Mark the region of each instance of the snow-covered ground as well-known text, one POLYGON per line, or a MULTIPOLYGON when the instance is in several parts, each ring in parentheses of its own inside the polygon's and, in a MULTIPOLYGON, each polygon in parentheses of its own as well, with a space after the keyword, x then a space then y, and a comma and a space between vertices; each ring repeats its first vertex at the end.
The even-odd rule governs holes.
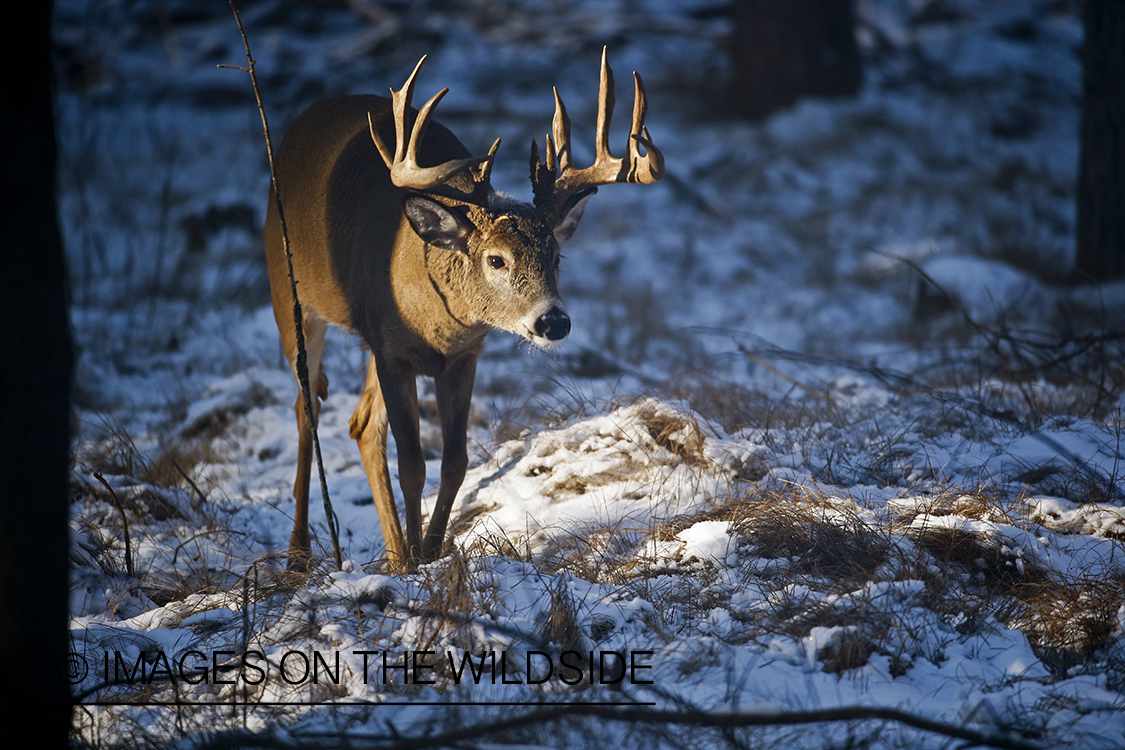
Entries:
MULTIPOLYGON (((549 130, 556 84, 571 114, 578 163, 591 159, 598 55, 604 44, 621 82, 638 69, 650 94, 649 130, 667 158, 668 176, 656 187, 606 186, 592 201, 563 262, 562 292, 574 323, 571 337, 547 354, 495 333, 481 362, 470 434, 473 465, 452 513, 457 553, 407 576, 381 571, 382 535, 348 422, 361 387, 366 355, 354 336, 330 332, 320 437, 346 564, 335 571, 317 491, 310 510, 321 567, 299 584, 283 576, 296 452, 295 386, 280 356, 259 239, 269 176, 249 76, 217 65, 246 65, 240 36, 224 3, 62 1, 56 4, 63 223, 73 278, 73 323, 78 343, 71 602, 78 737, 97 747, 201 743, 216 733, 249 729, 290 747, 347 734, 370 745, 512 717, 522 704, 632 703, 691 716, 861 707, 893 710, 1020 747, 1125 747, 1125 521, 1121 446, 1125 285, 1071 285, 1082 41, 1077 1, 862 0, 859 4, 866 83, 855 99, 807 100, 756 125, 737 120, 728 101, 730 4, 717 1, 513 0, 315 3, 257 0, 242 10, 276 143, 294 115, 318 97, 397 88, 421 54, 429 54, 418 94, 451 87, 437 114, 476 152, 503 136, 492 183, 528 199, 526 143, 549 130)), ((573 717, 484 739, 523 746, 952 747, 940 731, 879 719, 726 730, 573 717)), ((439 432, 423 385, 423 429, 431 488, 439 481, 439 432)), ((619 86, 620 124, 630 95, 619 86)))

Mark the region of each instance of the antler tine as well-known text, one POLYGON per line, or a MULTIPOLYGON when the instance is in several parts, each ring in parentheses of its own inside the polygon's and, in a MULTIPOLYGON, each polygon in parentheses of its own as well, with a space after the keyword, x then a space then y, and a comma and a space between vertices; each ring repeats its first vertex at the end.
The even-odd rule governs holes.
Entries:
POLYGON ((497 138, 494 142, 487 154, 484 160, 480 165, 480 169, 474 174, 474 181, 481 183, 489 181, 496 153, 501 143, 501 138, 497 138))
POLYGON ((369 131, 373 141, 383 160, 388 169, 393 168, 394 160, 394 156, 390 151, 378 134, 373 122, 372 114, 368 112, 369 131))
POLYGON ((533 138, 531 142, 530 161, 530 177, 532 185, 535 205, 547 209, 551 204, 554 189, 555 173, 552 162, 550 136, 547 136, 546 146, 548 151, 546 162, 541 161, 537 140, 533 138))
POLYGON ((603 46, 600 75, 598 109, 596 132, 596 164, 611 163, 616 161, 609 150, 609 129, 615 104, 614 81, 612 70, 608 65, 607 56, 607 48, 603 46))
MULTIPOLYGON (((559 161, 559 156, 551 135, 547 134, 545 137, 545 163, 548 169, 553 173, 557 174, 559 161)), ((569 157, 569 148, 566 153, 569 157)))
MULTIPOLYGON (((392 90, 393 109, 396 123, 396 142, 395 163, 402 162, 406 145, 407 119, 411 104, 417 75, 428 56, 424 54, 418 62, 402 87, 399 91, 392 90)), ((412 131, 411 143, 415 142, 412 135, 417 133, 417 121, 412 131)), ((425 118, 419 117, 420 122, 425 123, 425 118)), ((432 98, 428 104, 437 103, 432 98)), ((440 95, 436 98, 440 100, 440 95)))
POLYGON ((417 151, 431 119, 433 110, 447 92, 448 88, 443 89, 433 96, 422 108, 408 135, 407 123, 417 74, 427 57, 423 55, 401 89, 397 91, 392 90, 392 105, 396 131, 396 148, 393 158, 377 132, 369 112, 368 117, 371 136, 390 172, 392 181, 396 186, 420 190, 430 189, 443 184, 459 172, 489 162, 488 167, 482 171, 485 180, 490 171, 492 159, 499 140, 494 145, 488 156, 453 160, 434 167, 420 168, 417 159, 417 151))
POLYGON ((405 148, 406 130, 405 116, 409 108, 413 93, 415 77, 428 56, 423 55, 408 78, 402 89, 398 91, 390 89, 392 96, 392 105, 396 126, 396 147, 393 155, 378 134, 370 113, 368 115, 370 134, 388 169, 393 170, 395 164, 401 161, 404 155, 405 148))
POLYGON ((567 112, 556 87, 554 91, 555 101, 555 114, 553 119, 552 128, 557 159, 557 165, 560 173, 570 168, 571 164, 570 134, 571 126, 567 112))
POLYGON ((629 146, 629 169, 627 181, 636 183, 651 184, 661 179, 664 173, 664 159, 662 154, 652 142, 644 123, 648 107, 643 81, 638 73, 634 72, 635 90, 634 106, 629 146), (639 147, 644 147, 646 154, 641 156, 639 147))
MULTIPOLYGON (((418 146, 424 137, 432 116, 432 111, 441 100, 449 91, 448 86, 439 91, 427 101, 419 111, 411 132, 409 143, 406 152, 406 162, 417 165, 418 146)), ((406 98, 406 110, 409 111, 410 99, 409 92, 406 98)))

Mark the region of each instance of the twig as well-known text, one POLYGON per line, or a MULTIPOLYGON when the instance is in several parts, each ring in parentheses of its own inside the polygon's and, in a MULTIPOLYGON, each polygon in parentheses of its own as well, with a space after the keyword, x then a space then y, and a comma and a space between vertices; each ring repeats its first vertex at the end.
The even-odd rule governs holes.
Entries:
POLYGON ((115 492, 111 486, 100 473, 95 472, 94 476, 109 492, 113 503, 122 518, 125 553, 125 558, 126 570, 129 577, 135 578, 134 564, 131 549, 129 526, 127 516, 115 492))
POLYGON ((987 341, 997 355, 1002 358, 1002 354, 997 347, 994 335, 975 320, 959 299, 944 288, 914 260, 871 248, 863 248, 869 252, 905 264, 939 292, 961 315, 969 326, 971 327, 987 341))
MULTIPOLYGON (((1042 374, 1075 360, 1092 349, 1100 350, 1107 344, 1125 338, 1125 332, 1113 331, 1048 342, 1041 342, 1016 337, 1004 327, 997 329, 982 324, 975 320, 960 300, 944 288, 915 261, 871 248, 865 248, 868 252, 905 264, 942 295, 960 314, 969 326, 979 334, 1005 368, 1008 375, 1018 383, 1025 377, 1042 374), (1012 356, 1005 354, 1001 347, 1001 343, 1006 343, 1012 356), (1065 352, 1067 346, 1075 347, 1074 351, 1065 352), (1009 359, 1015 359, 1016 363, 1011 363, 1009 359)), ((1104 384, 1105 367, 1102 367, 1102 380, 1094 384, 1089 378, 1083 378, 1098 388, 1099 399, 1112 396, 1104 384)), ((1025 400, 1030 400, 1024 391, 1025 400)), ((1023 386, 1018 385, 1023 393, 1023 386)))
POLYGON ((197 512, 201 511, 202 506, 206 501, 206 497, 194 481, 179 464, 177 461, 173 460, 172 463, 173 466, 195 492, 199 500, 199 504, 193 503, 194 508, 197 512))
POLYGON ((237 531, 232 529, 212 529, 199 532, 193 535, 176 546, 171 563, 174 567, 178 558, 178 554, 184 546, 201 537, 213 534, 222 533, 235 534, 245 536, 246 532, 237 531))
POLYGON ((757 364, 762 367, 775 376, 792 384, 800 388, 810 395, 816 397, 825 399, 830 404, 834 403, 830 390, 826 389, 820 390, 805 384, 787 375, 771 365, 755 353, 738 342, 737 346, 740 352, 757 364))
POLYGON ((296 339, 298 351, 296 363, 297 375, 300 385, 306 418, 311 428, 327 524, 329 529, 337 568, 342 568, 342 556, 338 535, 338 520, 331 506, 314 412, 307 363, 307 354, 303 329, 303 317, 297 291, 297 282, 294 274, 292 256, 274 161, 274 154, 267 119, 254 68, 256 64, 252 57, 247 37, 233 0, 228 0, 243 40, 248 64, 246 68, 236 66, 218 65, 222 68, 233 68, 247 72, 250 76, 263 127, 275 203, 277 211, 293 300, 293 309, 296 339))

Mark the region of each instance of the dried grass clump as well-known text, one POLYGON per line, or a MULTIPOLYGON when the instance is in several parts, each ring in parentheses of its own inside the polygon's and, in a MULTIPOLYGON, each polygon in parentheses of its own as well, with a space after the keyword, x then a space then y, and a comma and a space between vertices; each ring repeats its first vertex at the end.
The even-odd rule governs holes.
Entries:
POLYGON ((777 408, 778 400, 764 393, 751 390, 739 384, 720 381, 709 373, 699 373, 685 381, 671 385, 666 389, 671 397, 688 402, 691 408, 706 419, 719 423, 729 433, 734 433, 746 427, 758 427, 769 421, 769 415, 777 408))
MULTIPOLYGON (((602 487, 627 480, 641 473, 647 468, 643 463, 636 460, 630 455, 625 455, 612 467, 600 472, 588 474, 574 474, 551 484, 546 495, 556 500, 584 494, 592 488, 602 487)), ((532 467, 533 476, 546 472, 538 467, 532 467)))
POLYGON ((211 442, 203 440, 169 445, 160 450, 151 460, 147 461, 139 477, 141 481, 160 487, 190 487, 198 494, 202 494, 191 475, 199 465, 218 461, 221 457, 211 442))
POLYGON ((849 670, 866 666, 872 654, 878 650, 875 643, 857 627, 848 627, 840 630, 836 636, 818 650, 816 657, 822 666, 822 671, 831 674, 839 674, 849 670))
POLYGON ((664 385, 660 391, 669 397, 689 403, 692 409, 704 418, 718 423, 729 433, 733 434, 747 428, 776 432, 799 441, 792 433, 804 433, 828 425, 841 426, 855 420, 833 400, 829 387, 820 383, 803 383, 776 370, 755 354, 750 357, 757 365, 768 369, 808 398, 780 398, 774 394, 748 388, 738 383, 717 379, 712 372, 690 372, 673 382, 664 385))
POLYGON ((1049 572, 1030 561, 1021 558, 1017 551, 1003 544, 997 539, 965 529, 951 528, 926 528, 912 531, 910 536, 918 546, 926 551, 943 565, 958 570, 966 576, 970 582, 982 585, 989 594, 1010 595, 1017 587, 1027 584, 1041 584, 1051 579, 1049 572))
POLYGON ((653 530, 654 537, 662 541, 669 541, 675 538, 677 534, 697 523, 709 521, 728 521, 732 523, 732 528, 750 512, 750 502, 743 497, 729 498, 710 508, 694 513, 674 517, 658 524, 653 530))
POLYGON ((741 514, 730 519, 740 547, 757 557, 790 560, 789 570, 800 575, 820 577, 848 585, 870 580, 887 559, 891 546, 885 532, 864 521, 858 513, 847 510, 843 503, 802 491, 791 493, 767 491, 759 498, 745 502, 741 514))
POLYGON ((642 408, 639 415, 655 444, 693 465, 706 463, 707 459, 704 452, 705 442, 701 428, 695 420, 686 414, 647 407, 642 408))
POLYGON ((146 462, 131 437, 121 425, 106 417, 90 440, 82 442, 78 447, 75 458, 76 465, 84 468, 93 473, 98 473, 109 476, 121 476, 138 477, 143 473, 146 462))
POLYGON ((1014 478, 1029 487, 1033 487, 1037 493, 1062 498, 1074 503, 1120 505, 1122 501, 1122 489, 1119 476, 1099 476, 1095 473, 1082 470, 1087 467, 1071 465, 1060 467, 1048 464, 1029 477, 1026 472, 1014 478))
POLYGON ((245 533, 230 529, 220 508, 188 472, 198 464, 215 457, 209 441, 191 441, 166 445, 151 458, 145 456, 121 427, 107 426, 104 434, 80 447, 71 481, 71 500, 79 509, 76 522, 93 542, 91 558, 78 561, 76 573, 89 587, 98 585, 97 576, 114 578, 126 574, 128 589, 149 603, 163 606, 193 595, 218 593, 236 587, 248 570, 278 568, 267 560, 246 560, 245 533), (141 544, 149 550, 135 566, 131 562, 141 544))
POLYGON ((1096 659, 1117 641, 1120 634, 1119 613, 1125 605, 1125 574, 1101 575, 1069 580, 1020 556, 1018 552, 989 535, 966 529, 951 528, 913 530, 910 535, 914 542, 937 563, 937 574, 925 576, 927 607, 956 621, 958 631, 964 633, 978 632, 990 614, 1008 626, 1022 631, 1037 654, 1050 669, 1062 673, 1075 666, 1096 659))
POLYGON ((576 601, 567 588, 564 577, 558 577, 549 591, 550 597, 550 607, 539 622, 539 632, 544 641, 558 646, 563 652, 569 650, 579 652, 586 650, 585 641, 579 621, 576 601))
POLYGON ((1075 666, 1095 659, 1117 641, 1120 634, 1119 612, 1125 604, 1125 574, 1110 578, 1100 577, 1061 582, 1050 580, 1024 584, 1014 588, 1011 599, 999 607, 998 616, 1009 625, 1024 632, 1036 653, 1050 669, 1061 673, 1075 666))
POLYGON ((983 487, 967 491, 961 488, 951 487, 937 492, 926 498, 926 502, 918 503, 908 509, 898 508, 900 518, 908 522, 918 515, 925 514, 938 517, 955 515, 977 520, 1023 527, 1026 514, 1023 507, 1015 501, 1005 501, 997 491, 983 487))
POLYGON ((190 490, 196 500, 205 504, 207 494, 192 475, 198 466, 221 459, 211 439, 175 440, 162 445, 150 457, 144 454, 123 427, 113 422, 105 421, 96 435, 79 446, 75 456, 75 469, 79 472, 129 478, 138 486, 147 486, 155 489, 146 503, 157 520, 164 520, 169 517, 183 518, 166 501, 159 490, 178 489, 190 490))
POLYGON ((486 393, 509 403, 506 408, 495 410, 486 421, 491 425, 493 441, 497 444, 525 438, 535 431, 561 427, 574 420, 582 418, 595 409, 594 404, 576 388, 569 387, 567 383, 554 379, 529 383, 497 379, 486 385, 486 393), (550 398, 545 397, 545 393, 551 394, 550 398))
MULTIPOLYGON (((222 556, 200 555, 191 547, 195 541, 214 533, 204 532, 182 542, 176 549, 176 556, 187 563, 170 571, 150 570, 140 577, 139 588, 155 603, 162 606, 198 594, 216 594, 238 590, 249 579, 253 580, 252 592, 255 600, 267 599, 277 594, 294 590, 305 584, 310 576, 322 576, 330 572, 329 563, 322 559, 310 573, 298 575, 287 570, 285 556, 272 554, 251 560, 230 551, 222 556)), ((236 539, 232 546, 241 551, 242 542, 236 539)), ((215 534, 238 534, 229 530, 215 532, 215 534)))
POLYGON ((440 633, 442 627, 448 624, 459 625, 453 619, 447 620, 442 616, 459 614, 469 616, 476 611, 476 603, 474 594, 477 588, 469 562, 463 554, 456 550, 445 559, 445 566, 423 569, 422 587, 429 595, 422 608, 427 616, 435 619, 437 627, 433 630, 431 639, 425 640, 425 645, 428 649, 440 633))
MULTIPOLYGON (((411 640, 418 650, 441 650, 453 647, 471 653, 480 649, 479 630, 473 623, 480 618, 495 619, 500 609, 500 596, 495 583, 487 577, 488 567, 479 565, 462 550, 455 548, 448 556, 438 563, 418 569, 423 596, 409 609, 410 616, 419 620, 411 640)), ((451 678, 447 661, 438 659, 435 674, 440 678, 451 678)))
POLYGON ((535 561, 538 568, 547 574, 566 572, 588 581, 618 584, 630 578, 642 563, 636 556, 635 552, 652 534, 652 530, 644 524, 629 525, 628 519, 619 519, 614 525, 588 525, 576 528, 572 532, 552 537, 547 547, 537 557, 535 561))

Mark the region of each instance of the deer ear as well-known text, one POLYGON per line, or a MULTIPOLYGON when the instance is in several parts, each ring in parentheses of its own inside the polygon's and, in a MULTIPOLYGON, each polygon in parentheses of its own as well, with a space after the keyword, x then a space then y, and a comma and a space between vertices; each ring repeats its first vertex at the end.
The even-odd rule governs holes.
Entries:
POLYGON ((560 217, 554 230, 554 235, 559 245, 565 245, 572 237, 583 214, 587 200, 597 191, 597 187, 591 187, 578 193, 568 199, 560 212, 560 217))
POLYGON ((410 195, 405 199, 403 208, 404 213, 417 235, 427 243, 441 248, 453 250, 464 250, 462 240, 470 232, 464 220, 440 202, 418 195, 410 195))

